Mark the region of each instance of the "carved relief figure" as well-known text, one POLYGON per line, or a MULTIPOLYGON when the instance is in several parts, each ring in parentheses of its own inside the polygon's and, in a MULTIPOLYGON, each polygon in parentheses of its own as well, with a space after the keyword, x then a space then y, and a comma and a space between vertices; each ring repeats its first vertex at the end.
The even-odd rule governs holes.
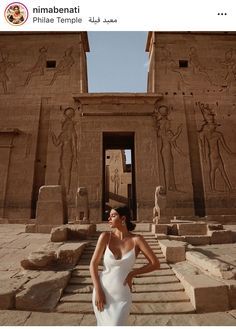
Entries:
POLYGON ((214 123, 215 121, 215 114, 212 108, 210 108, 209 104, 206 104, 198 102, 197 104, 198 104, 201 111, 202 115, 204 119, 204 123, 209 123, 207 122, 214 123))
POLYGON ((65 186, 66 193, 69 194, 71 182, 71 173, 73 161, 78 161, 77 156, 77 135, 75 127, 76 123, 72 120, 75 115, 75 110, 70 107, 64 110, 64 120, 62 123, 61 132, 57 137, 51 130, 52 141, 55 146, 60 146, 60 156, 59 179, 59 184, 65 186))
POLYGON ((76 202, 75 200, 76 208, 76 221, 82 221, 83 223, 88 222, 89 222, 89 214, 88 197, 88 193, 87 188, 83 187, 79 187, 77 190, 76 195, 76 202))
POLYGON ((158 220, 160 219, 161 215, 161 209, 162 211, 165 207, 166 209, 166 192, 164 187, 162 186, 157 186, 155 190, 155 202, 153 210, 153 222, 157 224, 158 224, 158 220))
POLYGON ((60 61, 56 68, 56 72, 55 72, 51 81, 49 85, 53 85, 58 76, 64 75, 68 75, 70 73, 70 69, 73 65, 75 63, 73 58, 72 55, 73 47, 67 49, 66 50, 63 57, 60 61))
POLYGON ((175 133, 171 128, 171 123, 168 117, 169 113, 169 108, 163 105, 158 108, 158 113, 154 116, 158 139, 160 143, 160 155, 163 168, 165 186, 166 190, 173 191, 177 190, 175 181, 174 164, 173 150, 177 151, 179 154, 184 155, 184 154, 178 146, 176 142, 182 131, 182 125, 179 125, 175 133))
POLYGON ((178 67, 177 63, 172 57, 170 50, 166 47, 161 47, 163 55, 163 56, 161 59, 162 62, 164 62, 165 71, 166 75, 168 72, 173 72, 177 74, 182 83, 186 85, 188 84, 185 80, 182 74, 178 69, 178 67))
POLYGON ((46 66, 47 56, 47 48, 43 47, 39 49, 39 56, 35 64, 31 69, 27 70, 29 73, 24 84, 24 85, 28 85, 28 84, 32 78, 32 77, 36 76, 40 76, 44 75, 44 70, 46 66))
POLYGON ((198 53, 196 48, 191 46, 189 54, 190 65, 192 66, 194 75, 195 74, 199 74, 198 73, 202 75, 207 79, 210 84, 212 84, 211 78, 209 76, 207 72, 205 67, 202 65, 200 60, 199 59, 198 53))
POLYGON ((209 173, 210 189, 212 192, 216 191, 216 172, 219 171, 223 180, 230 192, 232 190, 232 186, 229 178, 227 173, 225 169, 224 161, 221 154, 221 148, 223 148, 228 154, 236 156, 236 153, 232 152, 226 143, 224 137, 222 133, 216 130, 217 126, 221 126, 214 121, 214 117, 210 117, 210 122, 205 117, 204 123, 199 131, 200 146, 201 146, 203 161, 207 161, 208 159, 209 173))
POLYGON ((234 50, 231 48, 225 52, 225 60, 221 63, 226 69, 226 74, 224 78, 224 80, 227 85, 227 87, 230 87, 232 83, 236 81, 236 60, 234 57, 234 50))
POLYGON ((114 194, 117 194, 118 196, 120 182, 120 178, 118 169, 116 168, 114 172, 114 175, 111 176, 111 181, 113 182, 114 186, 114 194))
POLYGON ((4 94, 8 93, 7 92, 7 83, 9 80, 9 78, 7 74, 7 70, 15 65, 15 63, 11 62, 10 63, 8 59, 9 55, 7 54, 3 54, 5 53, 0 52, 1 56, 0 67, 0 82, 2 85, 4 94))

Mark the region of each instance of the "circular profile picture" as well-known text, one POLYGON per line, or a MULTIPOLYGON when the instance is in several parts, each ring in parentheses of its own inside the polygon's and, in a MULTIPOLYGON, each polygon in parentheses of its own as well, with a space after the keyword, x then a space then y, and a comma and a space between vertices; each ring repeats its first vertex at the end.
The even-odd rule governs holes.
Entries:
POLYGON ((5 18, 8 23, 15 26, 19 26, 25 23, 28 17, 28 10, 24 4, 17 2, 13 2, 15 3, 11 3, 6 7, 5 12, 5 18))

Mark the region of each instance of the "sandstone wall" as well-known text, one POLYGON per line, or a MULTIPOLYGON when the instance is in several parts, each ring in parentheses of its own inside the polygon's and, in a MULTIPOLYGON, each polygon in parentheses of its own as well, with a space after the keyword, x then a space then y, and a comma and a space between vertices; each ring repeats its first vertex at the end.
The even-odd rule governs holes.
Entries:
MULTIPOLYGON (((154 74, 155 78, 150 78, 148 90, 163 94, 165 100, 164 102, 169 108, 168 117, 171 122, 176 122, 175 115, 178 111, 178 122, 183 124, 183 132, 189 143, 189 148, 182 149, 189 156, 192 181, 186 181, 182 176, 187 164, 183 160, 179 162, 181 168, 179 174, 185 184, 193 184, 193 191, 195 199, 195 208, 205 207, 207 214, 236 214, 236 173, 234 169, 236 164, 235 126, 236 122, 236 105, 235 101, 236 89, 236 79, 235 75, 236 63, 235 47, 236 43, 236 35, 231 33, 154 33, 149 39, 149 49, 152 53, 155 48, 155 60, 149 73, 150 77, 154 74)), ((179 138, 178 143, 182 143, 179 138)))
POLYGON ((39 187, 46 184, 48 145, 57 117, 57 112, 61 113, 73 102, 72 94, 76 92, 87 92, 87 76, 85 52, 89 50, 85 33, 1 33, 0 38, 0 72, 0 158, 1 178, 0 187, 0 217, 6 217, 29 218, 34 216, 39 187))

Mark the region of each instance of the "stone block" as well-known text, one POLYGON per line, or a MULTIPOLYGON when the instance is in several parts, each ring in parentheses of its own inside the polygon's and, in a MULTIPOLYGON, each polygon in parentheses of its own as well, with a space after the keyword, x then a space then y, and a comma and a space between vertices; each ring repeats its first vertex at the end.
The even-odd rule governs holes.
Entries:
POLYGON ((221 230, 223 230, 224 229, 222 224, 220 224, 214 223, 216 224, 212 223, 214 224, 207 224, 207 227, 208 231, 221 230))
POLYGON ((191 235, 206 235, 207 233, 207 224, 203 223, 179 223, 178 225, 177 223, 178 235, 182 236, 191 235))
POLYGON ((136 225, 135 230, 145 232, 149 232, 151 229, 151 225, 150 223, 146 223, 139 222, 135 223, 136 225))
POLYGON ((50 185, 48 186, 42 186, 39 191, 39 196, 37 204, 36 215, 36 220, 37 225, 59 225, 68 223, 68 218, 65 193, 61 185, 50 185))
POLYGON ((230 309, 234 309, 235 311, 236 307, 236 280, 232 279, 233 280, 222 280, 222 281, 228 288, 228 293, 229 299, 230 309))
POLYGON ((56 306, 61 296, 64 289, 67 285, 70 277, 70 271, 62 271, 58 272, 52 271, 46 271, 42 272, 41 271, 39 276, 31 280, 24 285, 24 289, 16 294, 16 302, 15 307, 19 310, 44 311, 52 311, 56 306))
POLYGON ((197 251, 187 251, 186 254, 186 259, 193 264, 199 267, 204 271, 209 273, 209 274, 219 278, 227 279, 231 279, 234 278, 234 273, 229 265, 217 259, 211 259, 207 256, 197 251))
POLYGON ((152 233, 154 234, 158 233, 156 234, 163 234, 167 235, 168 233, 168 225, 164 224, 152 224, 152 233))
POLYGON ((156 224, 167 224, 171 222, 171 218, 167 216, 162 216, 160 217, 155 217, 153 218, 153 222, 156 224))
POLYGON ((40 250, 38 251, 32 252, 28 257, 27 259, 23 259, 21 262, 21 266, 25 269, 29 269, 32 270, 46 268, 51 266, 56 263, 56 257, 57 259, 56 252, 54 251, 47 251, 40 250))
POLYGON ((185 253, 186 245, 187 245, 185 242, 177 241, 161 240, 159 243, 162 251, 165 257, 167 262, 172 263, 180 262, 184 260, 185 260, 185 253))
POLYGON ((218 230, 216 231, 210 231, 209 233, 211 241, 211 244, 218 244, 231 243, 233 242, 233 238, 232 231, 228 230, 218 230))
POLYGON ((158 240, 164 240, 168 239, 168 236, 165 234, 155 234, 155 238, 158 240))
POLYGON ((51 241, 54 242, 59 242, 66 241, 68 238, 68 228, 65 226, 62 226, 58 227, 52 228, 51 233, 51 241))
POLYGON ((66 243, 59 247, 57 251, 57 260, 58 264, 71 265, 75 265, 78 261, 87 243, 83 242, 77 243, 79 242, 72 242, 70 243, 66 243))
POLYGON ((208 276, 202 273, 198 269, 187 262, 184 262, 173 265, 173 270, 183 285, 186 293, 189 297, 191 302, 195 308, 197 312, 209 312, 226 311, 230 309, 229 303, 228 290, 227 286, 223 283, 208 276))
POLYGON ((1 327, 6 326, 11 327, 9 326, 13 327, 25 326, 26 322, 30 317, 31 316, 31 312, 24 311, 10 310, 0 310, 0 323, 1 327))
POLYGON ((57 226, 53 225, 43 225, 39 224, 41 225, 36 225, 36 232, 39 233, 50 234, 52 229, 57 226))
POLYGON ((39 192, 38 201, 40 202, 44 201, 45 202, 52 202, 50 201, 57 202, 55 201, 61 202, 65 195, 64 193, 61 185, 46 185, 40 187, 39 192))
POLYGON ((205 235, 187 235, 189 236, 185 236, 185 240, 186 242, 195 246, 200 245, 206 245, 210 244, 210 237, 205 235))
POLYGON ((27 224, 25 228, 25 232, 28 233, 36 233, 37 232, 37 228, 36 224, 27 224))
POLYGON ((170 240, 179 241, 185 242, 185 237, 184 236, 172 235, 168 235, 168 239, 170 240))
POLYGON ((68 231, 68 239, 79 239, 81 240, 89 238, 92 235, 96 232, 96 225, 94 224, 74 224, 72 225, 67 225, 68 231))
POLYGON ((15 294, 28 279, 26 278, 10 278, 12 279, 4 280, 0 279, 0 309, 5 310, 14 308, 15 300, 15 294))

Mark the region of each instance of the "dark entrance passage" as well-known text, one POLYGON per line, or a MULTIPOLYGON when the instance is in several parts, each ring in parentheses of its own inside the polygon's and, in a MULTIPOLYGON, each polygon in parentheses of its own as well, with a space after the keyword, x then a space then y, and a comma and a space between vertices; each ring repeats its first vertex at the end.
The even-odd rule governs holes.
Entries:
POLYGON ((136 219, 136 203, 135 180, 134 142, 134 132, 104 132, 103 135, 103 208, 103 220, 107 220, 107 215, 112 207, 126 205, 130 207, 133 219, 136 219))

